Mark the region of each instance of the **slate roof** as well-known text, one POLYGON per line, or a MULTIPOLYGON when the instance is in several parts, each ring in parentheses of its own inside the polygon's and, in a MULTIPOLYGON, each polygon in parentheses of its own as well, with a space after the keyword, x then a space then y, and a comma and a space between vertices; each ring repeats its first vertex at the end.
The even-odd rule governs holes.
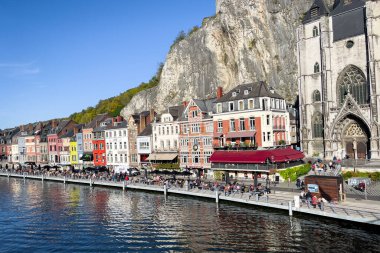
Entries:
POLYGON ((279 94, 275 92, 271 92, 269 88, 265 82, 261 81, 260 82, 245 84, 240 85, 234 88, 220 98, 215 101, 215 103, 219 103, 223 102, 239 100, 258 97, 266 97, 283 99, 279 94), (248 94, 246 96, 244 93, 245 90, 248 90, 248 94), (236 95, 234 97, 233 94, 235 91, 236 95))
POLYGON ((107 130, 114 129, 127 128, 128 124, 128 122, 126 121, 120 121, 122 122, 118 122, 116 126, 114 125, 109 125, 107 128, 107 130))
MULTIPOLYGON (((206 99, 202 100, 198 99, 193 99, 189 102, 193 101, 203 114, 203 118, 206 119, 212 117, 208 114, 211 112, 212 112, 213 106, 213 104, 216 100, 216 98, 209 98, 211 99, 206 99)), ((181 121, 185 121, 189 120, 185 117, 186 109, 185 107, 182 112, 180 117, 178 117, 178 120, 181 121)))
POLYGON ((100 114, 95 116, 95 118, 84 126, 84 128, 88 129, 89 128, 93 128, 97 127, 96 124, 101 122, 110 117, 107 113, 103 113, 105 114, 100 114))
POLYGON ((143 131, 139 134, 137 135, 140 136, 148 136, 152 135, 152 124, 148 124, 143 131))
POLYGON ((183 105, 179 105, 181 106, 173 106, 168 108, 168 112, 172 115, 174 121, 178 119, 182 113, 184 109, 185 109, 183 105))
POLYGON ((75 131, 71 130, 69 131, 60 137, 61 138, 70 138, 74 136, 74 132, 75 131))
POLYGON ((328 7, 324 0, 315 0, 311 7, 310 8, 306 13, 304 17, 302 22, 305 24, 318 19, 323 16, 327 16, 329 13, 330 12, 328 7), (314 16, 312 16, 312 11, 314 8, 318 8, 318 14, 314 16))
POLYGON ((351 0, 353 1, 349 4, 344 4, 344 0, 339 0, 335 1, 333 10, 331 11, 331 15, 338 15, 345 12, 350 11, 354 9, 360 8, 365 6, 365 1, 361 0, 351 0))

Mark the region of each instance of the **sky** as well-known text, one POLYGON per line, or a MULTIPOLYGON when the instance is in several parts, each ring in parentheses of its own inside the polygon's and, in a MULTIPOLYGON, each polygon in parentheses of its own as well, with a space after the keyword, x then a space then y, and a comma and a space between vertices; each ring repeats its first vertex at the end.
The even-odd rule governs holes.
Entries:
POLYGON ((28 123, 64 117, 91 106, 95 106, 99 100, 115 96, 150 79, 155 74, 160 62, 164 62, 171 44, 181 30, 186 32, 196 25, 200 26, 204 17, 213 16, 215 12, 215 0, 13 0, 0 0, 0 130, 28 123))

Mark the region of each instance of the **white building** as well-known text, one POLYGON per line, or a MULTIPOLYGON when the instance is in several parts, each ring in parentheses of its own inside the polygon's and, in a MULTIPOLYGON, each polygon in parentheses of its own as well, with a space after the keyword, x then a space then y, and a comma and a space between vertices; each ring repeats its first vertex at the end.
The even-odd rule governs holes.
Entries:
POLYGON ((347 155, 352 158, 380 158, 379 119, 380 114, 379 107, 380 82, 376 81, 380 73, 380 68, 378 63, 380 58, 380 42, 378 38, 380 34, 380 1, 350 0, 341 0, 329 5, 323 0, 315 0, 309 11, 305 15, 303 23, 297 30, 299 71, 298 76, 299 90, 301 146, 306 155, 324 157, 328 159, 335 157, 342 158, 347 155))
POLYGON ((156 120, 152 123, 152 127, 153 153, 149 158, 150 162, 155 163, 178 163, 179 135, 180 132, 178 118, 181 114, 183 110, 183 106, 172 106, 174 107, 169 107, 167 112, 162 114, 160 118, 156 120))
POLYGON ((116 166, 122 165, 128 167, 130 166, 130 162, 128 158, 129 150, 127 127, 127 123, 128 122, 124 121, 113 122, 112 126, 108 127, 105 131, 106 153, 107 163, 108 167, 113 168, 116 166))
POLYGON ((152 152, 152 125, 150 124, 145 127, 145 128, 137 137, 137 151, 139 163, 140 166, 145 166, 143 165, 149 164, 149 160, 147 160, 149 156, 152 152))

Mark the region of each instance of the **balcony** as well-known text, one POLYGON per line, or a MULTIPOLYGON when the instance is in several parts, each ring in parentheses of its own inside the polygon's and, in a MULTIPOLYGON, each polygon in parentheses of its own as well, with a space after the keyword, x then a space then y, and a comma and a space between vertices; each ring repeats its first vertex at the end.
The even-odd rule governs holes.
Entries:
POLYGON ((232 150, 236 151, 243 150, 257 150, 257 146, 253 145, 240 145, 237 144, 233 145, 228 145, 224 146, 218 145, 213 145, 213 149, 216 150, 232 150))

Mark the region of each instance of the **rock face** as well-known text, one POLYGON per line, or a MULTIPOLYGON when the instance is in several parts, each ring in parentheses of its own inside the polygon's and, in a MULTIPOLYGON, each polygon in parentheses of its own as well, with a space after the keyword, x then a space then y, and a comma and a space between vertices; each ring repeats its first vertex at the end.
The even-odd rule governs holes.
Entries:
POLYGON ((124 117, 133 113, 153 108, 158 112, 164 111, 168 106, 177 105, 181 102, 193 98, 215 97, 216 89, 220 85, 226 91, 242 83, 252 82, 263 80, 273 87, 290 102, 294 100, 297 88, 296 28, 300 23, 304 14, 312 4, 313 0, 216 0, 216 15, 205 19, 201 28, 172 47, 167 57, 160 79, 159 85, 151 89, 138 93, 121 112, 124 117))

